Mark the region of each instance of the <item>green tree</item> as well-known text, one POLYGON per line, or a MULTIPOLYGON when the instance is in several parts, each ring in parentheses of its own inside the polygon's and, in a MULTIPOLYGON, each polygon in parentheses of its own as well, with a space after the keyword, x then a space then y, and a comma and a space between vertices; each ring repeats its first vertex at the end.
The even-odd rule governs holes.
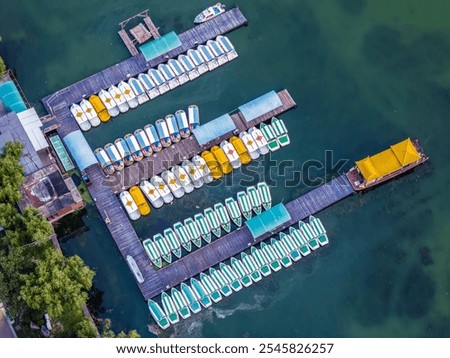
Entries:
POLYGON ((0 203, 8 203, 13 205, 20 200, 20 186, 24 180, 24 174, 22 165, 20 163, 20 159, 23 147, 23 145, 19 142, 7 142, 2 154, 0 154, 0 203))
POLYGON ((116 335, 112 330, 111 327, 111 320, 106 318, 103 322, 102 337, 105 338, 139 338, 141 337, 136 330, 132 330, 127 333, 126 333, 122 331, 116 335))
POLYGON ((1 78, 6 70, 6 66, 2 57, 0 55, 0 76, 1 78))

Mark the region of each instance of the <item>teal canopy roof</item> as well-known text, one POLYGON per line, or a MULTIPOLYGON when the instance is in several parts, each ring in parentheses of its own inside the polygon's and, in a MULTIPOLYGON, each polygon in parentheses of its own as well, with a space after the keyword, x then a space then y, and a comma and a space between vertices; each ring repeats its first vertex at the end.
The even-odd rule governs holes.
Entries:
POLYGON ((272 91, 255 99, 239 107, 239 109, 242 113, 246 121, 249 122, 282 106, 282 103, 278 95, 275 91, 272 91))
POLYGON ((245 223, 249 229, 254 239, 272 231, 278 227, 291 220, 291 216, 283 204, 279 204, 251 219, 245 223))
POLYGON ((140 52, 144 55, 147 62, 158 57, 180 46, 181 46, 181 42, 178 37, 176 33, 172 31, 164 35, 159 38, 154 40, 139 47, 140 52))

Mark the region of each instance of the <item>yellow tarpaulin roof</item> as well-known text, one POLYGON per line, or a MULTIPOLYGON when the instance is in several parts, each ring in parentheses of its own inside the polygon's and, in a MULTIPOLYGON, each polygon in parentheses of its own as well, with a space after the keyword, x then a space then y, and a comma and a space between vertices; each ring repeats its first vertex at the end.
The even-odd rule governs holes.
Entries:
POLYGON ((359 169, 365 180, 369 182, 377 179, 393 172, 421 158, 410 139, 409 138, 396 144, 392 145, 390 149, 385 150, 375 155, 355 162, 359 169))

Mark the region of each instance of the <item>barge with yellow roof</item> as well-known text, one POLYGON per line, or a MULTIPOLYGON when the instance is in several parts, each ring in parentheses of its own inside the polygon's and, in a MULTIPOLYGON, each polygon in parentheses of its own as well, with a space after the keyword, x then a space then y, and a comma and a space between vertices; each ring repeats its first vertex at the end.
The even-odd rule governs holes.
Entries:
POLYGON ((413 141, 409 138, 390 146, 390 148, 372 156, 369 156, 361 160, 357 161, 355 166, 351 168, 346 175, 354 190, 360 191, 382 183, 414 168, 428 160, 428 156, 424 152, 420 145, 418 140, 413 141))

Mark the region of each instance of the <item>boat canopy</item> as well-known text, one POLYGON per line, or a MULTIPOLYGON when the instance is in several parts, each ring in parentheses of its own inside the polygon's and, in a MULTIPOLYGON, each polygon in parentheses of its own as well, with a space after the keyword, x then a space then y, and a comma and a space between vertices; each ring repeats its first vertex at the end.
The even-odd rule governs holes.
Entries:
POLYGON ((381 152, 373 156, 365 158, 355 163, 357 165, 365 180, 369 182, 380 178, 420 159, 420 156, 410 138, 393 145, 388 149, 381 152))
POLYGON ((282 106, 283 105, 278 95, 275 91, 271 91, 239 107, 239 109, 243 115, 246 121, 249 122, 282 106))
POLYGON ((168 52, 181 46, 181 42, 176 33, 173 31, 164 35, 159 38, 154 40, 139 47, 140 52, 143 54, 147 62, 156 58, 168 52))
POLYGON ((226 134, 231 134, 235 129, 236 131, 236 126, 229 114, 225 114, 193 130, 193 132, 198 142, 201 146, 218 137, 222 136, 226 134))
POLYGON ((283 204, 278 204, 270 209, 255 217, 247 221, 245 224, 248 228, 255 239, 262 235, 272 231, 283 224, 291 220, 291 216, 283 204))
POLYGON ((72 157, 75 161, 80 171, 84 170, 90 166, 97 163, 97 160, 90 146, 81 131, 77 130, 69 134, 63 138, 63 140, 69 151, 72 157))
POLYGON ((23 112, 27 109, 26 105, 19 92, 19 91, 13 81, 7 81, 0 84, 0 99, 3 103, 5 107, 14 112, 17 113, 23 112))

